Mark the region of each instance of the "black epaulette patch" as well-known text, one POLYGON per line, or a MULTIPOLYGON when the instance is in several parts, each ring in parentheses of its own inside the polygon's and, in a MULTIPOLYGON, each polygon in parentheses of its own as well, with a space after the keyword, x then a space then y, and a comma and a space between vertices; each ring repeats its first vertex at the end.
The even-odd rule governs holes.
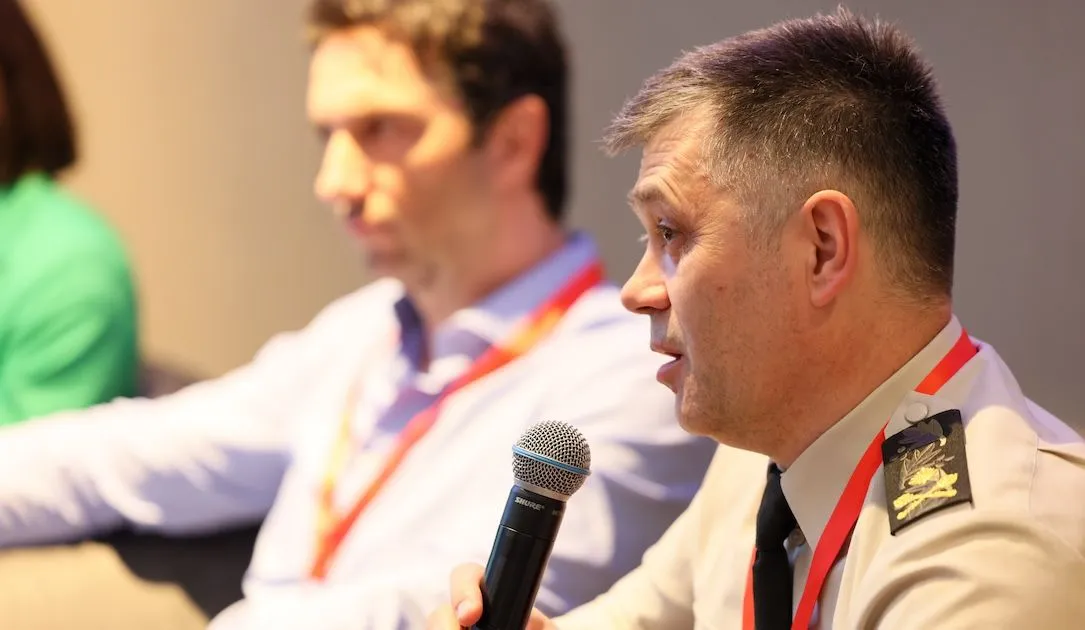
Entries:
POLYGON ((971 491, 966 458, 964 428, 959 410, 949 410, 918 422, 887 438, 882 447, 886 496, 891 533, 895 536, 899 530, 923 517, 948 506, 971 501, 971 491))

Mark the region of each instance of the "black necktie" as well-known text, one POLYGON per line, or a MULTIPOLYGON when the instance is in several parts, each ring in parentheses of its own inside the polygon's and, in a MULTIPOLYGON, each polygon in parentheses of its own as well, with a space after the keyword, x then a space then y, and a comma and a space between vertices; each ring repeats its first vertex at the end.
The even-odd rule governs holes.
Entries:
POLYGON ((796 526, 796 520, 781 489, 780 470, 775 464, 771 464, 768 471, 767 483, 757 516, 756 531, 756 554, 753 566, 753 586, 755 621, 755 630, 789 630, 792 619, 792 574, 784 542, 796 526))

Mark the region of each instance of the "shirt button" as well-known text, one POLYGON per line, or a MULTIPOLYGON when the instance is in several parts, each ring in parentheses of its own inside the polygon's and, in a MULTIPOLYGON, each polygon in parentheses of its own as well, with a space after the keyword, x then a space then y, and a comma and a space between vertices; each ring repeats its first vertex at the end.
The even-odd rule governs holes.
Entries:
POLYGON ((913 424, 925 419, 928 413, 928 407, 924 404, 920 402, 916 402, 909 405, 904 412, 904 417, 908 422, 913 424))
POLYGON ((789 548, 795 549, 805 544, 806 540, 804 535, 800 529, 795 529, 788 535, 789 548))

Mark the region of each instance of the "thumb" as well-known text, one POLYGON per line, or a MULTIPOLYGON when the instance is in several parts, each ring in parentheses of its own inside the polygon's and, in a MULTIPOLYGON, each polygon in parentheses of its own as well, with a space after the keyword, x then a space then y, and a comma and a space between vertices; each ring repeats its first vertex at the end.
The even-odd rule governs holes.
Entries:
POLYGON ((450 589, 451 603, 457 619, 461 626, 468 627, 476 623, 482 615, 483 607, 481 584, 483 576, 483 567, 476 564, 465 564, 457 567, 453 570, 450 580, 450 589))

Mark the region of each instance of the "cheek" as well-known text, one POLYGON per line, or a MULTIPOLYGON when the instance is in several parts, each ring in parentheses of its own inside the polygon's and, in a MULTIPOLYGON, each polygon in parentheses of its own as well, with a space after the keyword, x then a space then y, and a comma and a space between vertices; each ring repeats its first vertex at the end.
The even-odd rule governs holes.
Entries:
POLYGON ((675 314, 688 352, 699 370, 709 368, 718 361, 721 347, 719 337, 725 334, 728 327, 728 318, 726 310, 717 302, 714 288, 703 286, 683 287, 679 290, 682 296, 681 300, 683 308, 677 310, 675 314))
POLYGON ((672 317, 682 330, 685 345, 701 345, 707 332, 705 324, 710 322, 720 293, 718 276, 705 267, 695 255, 676 260, 665 252, 658 253, 657 260, 669 300, 672 317))
POLYGON ((456 196, 456 190, 466 185, 462 164, 465 160, 464 138, 461 133, 449 133, 445 127, 435 122, 401 159, 379 164, 374 169, 374 190, 402 207, 402 215, 423 215, 436 217, 440 205, 447 204, 447 199, 456 196))
POLYGON ((433 165, 422 167, 400 163, 382 165, 374 169, 370 198, 367 202, 367 207, 372 204, 374 212, 381 207, 385 213, 393 213, 398 220, 417 224, 420 229, 432 223, 442 223, 447 213, 445 209, 456 195, 450 189, 455 179, 447 177, 445 172, 433 165))
POLYGON ((677 278, 669 283, 675 320, 682 332, 684 343, 699 377, 710 378, 720 372, 749 339, 750 326, 756 326, 765 315, 751 294, 752 287, 741 278, 728 277, 723 269, 706 270, 697 277, 677 278))
POLYGON ((465 193, 478 188, 478 178, 472 169, 471 155, 464 150, 450 146, 437 153, 432 153, 422 156, 413 154, 400 168, 401 180, 406 193, 412 198, 433 207, 455 203, 463 198, 465 193))
POLYGON ((367 224, 389 228, 398 227, 404 220, 403 204, 401 198, 402 180, 394 170, 385 165, 375 165, 369 170, 367 187, 364 198, 363 218, 367 224))
POLYGON ((472 174, 460 160, 442 165, 441 169, 411 170, 405 171, 404 194, 400 199, 402 206, 400 213, 418 239, 426 242, 426 246, 433 250, 454 251, 477 248, 492 228, 493 218, 480 194, 472 174))
POLYGON ((409 189, 409 182, 407 176, 402 167, 396 164, 387 163, 375 165, 372 170, 372 178, 370 194, 373 198, 393 202, 397 205, 404 195, 404 191, 409 189))
POLYGON ((445 112, 436 115, 428 121, 424 130, 407 154, 407 161, 420 167, 430 164, 439 164, 452 160, 468 151, 472 144, 472 126, 465 116, 445 112))

